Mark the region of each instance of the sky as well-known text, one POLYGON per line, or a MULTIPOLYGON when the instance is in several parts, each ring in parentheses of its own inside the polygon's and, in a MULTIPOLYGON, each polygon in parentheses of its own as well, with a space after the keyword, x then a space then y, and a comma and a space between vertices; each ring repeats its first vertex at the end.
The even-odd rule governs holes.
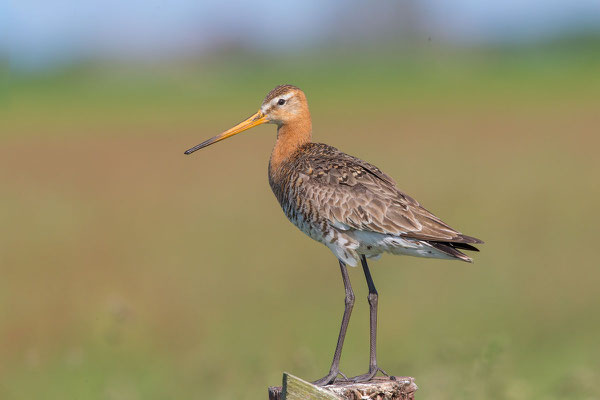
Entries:
POLYGON ((7 54, 13 67, 39 68, 86 59, 139 59, 158 60, 192 55, 197 56, 209 51, 229 46, 265 51, 288 51, 343 42, 389 40, 405 40, 420 35, 457 43, 517 42, 542 39, 563 33, 591 30, 600 33, 600 0, 424 0, 378 1, 357 0, 235 1, 166 0, 12 0, 11 4, 0 1, 0 52, 7 54))

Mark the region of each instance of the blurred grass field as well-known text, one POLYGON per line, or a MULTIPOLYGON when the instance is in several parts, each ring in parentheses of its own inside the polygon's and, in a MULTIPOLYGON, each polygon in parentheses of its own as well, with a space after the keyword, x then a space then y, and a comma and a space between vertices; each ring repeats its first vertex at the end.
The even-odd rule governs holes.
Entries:
MULTIPOLYGON (((266 386, 279 383, 283 370, 311 380, 324 375, 330 362, 343 309, 343 291, 336 260, 325 247, 309 240, 286 220, 268 186, 266 168, 276 129, 263 126, 187 158, 182 151, 255 113, 267 91, 281 82, 299 85, 308 94, 316 139, 372 162, 397 179, 399 186, 451 225, 486 242, 473 265, 386 255, 371 268, 380 296, 379 355, 381 366, 392 374, 416 376, 420 399, 591 399, 600 397, 600 271, 595 253, 599 198, 600 54, 591 47, 575 48, 567 44, 559 47, 457 51, 441 50, 353 54, 350 50, 285 57, 228 55, 163 66, 84 65, 44 75, 12 75, 0 109, 0 399, 266 399, 266 386)), ((342 359, 342 371, 348 374, 364 373, 368 363, 368 310, 362 270, 350 270, 357 301, 342 359)))

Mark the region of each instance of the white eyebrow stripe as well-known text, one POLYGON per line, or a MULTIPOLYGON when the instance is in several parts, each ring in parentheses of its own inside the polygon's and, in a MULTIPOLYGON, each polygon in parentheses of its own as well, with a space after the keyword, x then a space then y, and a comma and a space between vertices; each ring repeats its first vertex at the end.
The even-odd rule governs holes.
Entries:
POLYGON ((261 112, 266 113, 268 109, 269 109, 277 105, 277 102, 281 99, 288 100, 292 97, 293 97, 295 93, 294 92, 290 92, 280 96, 278 96, 273 99, 267 104, 266 104, 261 107, 261 112))

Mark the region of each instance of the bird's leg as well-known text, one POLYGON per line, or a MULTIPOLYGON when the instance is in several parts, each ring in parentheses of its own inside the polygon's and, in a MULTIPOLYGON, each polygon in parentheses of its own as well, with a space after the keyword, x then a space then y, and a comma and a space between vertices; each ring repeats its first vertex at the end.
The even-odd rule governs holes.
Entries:
POLYGON ((365 374, 350 378, 350 381, 357 382, 362 382, 371 380, 380 370, 384 375, 388 376, 386 372, 379 368, 377 364, 376 349, 377 319, 378 298, 378 294, 371 276, 365 256, 361 254, 361 262, 367 283, 369 292, 368 296, 368 300, 370 308, 370 353, 369 372, 365 374))
POLYGON ((328 375, 314 382, 315 385, 322 386, 332 384, 340 373, 339 368, 339 364, 343 345, 349 321, 355 300, 354 294, 351 285, 346 265, 341 261, 339 261, 345 292, 345 307, 337 343, 334 354, 333 360, 328 375))

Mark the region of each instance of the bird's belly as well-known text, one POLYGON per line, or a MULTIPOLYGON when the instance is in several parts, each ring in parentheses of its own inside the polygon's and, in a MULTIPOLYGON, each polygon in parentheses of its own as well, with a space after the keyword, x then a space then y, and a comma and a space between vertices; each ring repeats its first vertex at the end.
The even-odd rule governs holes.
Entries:
POLYGON ((325 238, 327 235, 327 227, 324 221, 308 217, 304 213, 289 207, 283 207, 283 210, 288 219, 299 229, 308 236, 317 241, 324 243, 325 238))
POLYGON ((301 212, 292 208, 283 207, 283 211, 291 222, 304 233, 311 238, 327 246, 334 254, 339 259, 349 265, 354 266, 358 265, 361 256, 355 251, 359 246, 358 242, 345 233, 340 231, 331 225, 328 220, 309 214, 301 212))

